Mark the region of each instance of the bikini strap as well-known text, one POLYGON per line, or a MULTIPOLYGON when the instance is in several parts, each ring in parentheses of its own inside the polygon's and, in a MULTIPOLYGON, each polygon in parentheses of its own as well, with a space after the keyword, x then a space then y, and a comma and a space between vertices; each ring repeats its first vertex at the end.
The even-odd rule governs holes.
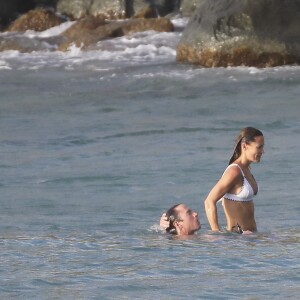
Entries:
POLYGON ((226 168, 225 173, 226 171, 226 170, 232 166, 238 166, 243 176, 244 177, 245 177, 244 173, 241 167, 237 164, 231 164, 226 168))

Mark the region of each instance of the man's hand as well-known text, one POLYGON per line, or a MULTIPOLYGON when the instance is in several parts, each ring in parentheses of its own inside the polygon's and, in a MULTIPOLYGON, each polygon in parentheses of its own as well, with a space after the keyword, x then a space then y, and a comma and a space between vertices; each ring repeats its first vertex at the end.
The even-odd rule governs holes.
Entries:
POLYGON ((167 217, 165 213, 163 213, 160 219, 160 226, 165 229, 169 227, 169 222, 167 217))

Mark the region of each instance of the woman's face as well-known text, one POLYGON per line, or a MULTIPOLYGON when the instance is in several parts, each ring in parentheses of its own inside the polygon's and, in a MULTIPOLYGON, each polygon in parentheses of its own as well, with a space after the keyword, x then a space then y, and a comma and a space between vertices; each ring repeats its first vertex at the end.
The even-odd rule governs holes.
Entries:
POLYGON ((262 154, 264 153, 264 137, 262 136, 258 136, 253 139, 255 140, 244 144, 244 148, 246 155, 247 159, 252 162, 260 162, 262 154))

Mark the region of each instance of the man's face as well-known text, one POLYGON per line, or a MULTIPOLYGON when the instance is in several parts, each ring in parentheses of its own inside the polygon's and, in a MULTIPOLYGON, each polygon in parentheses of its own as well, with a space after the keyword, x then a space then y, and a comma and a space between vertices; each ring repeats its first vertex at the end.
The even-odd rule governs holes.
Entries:
POLYGON ((198 213, 194 211, 193 211, 187 206, 183 204, 180 204, 176 209, 177 212, 180 219, 179 223, 178 221, 178 225, 180 228, 180 234, 187 235, 193 234, 195 232, 201 228, 201 225, 198 217, 198 213))

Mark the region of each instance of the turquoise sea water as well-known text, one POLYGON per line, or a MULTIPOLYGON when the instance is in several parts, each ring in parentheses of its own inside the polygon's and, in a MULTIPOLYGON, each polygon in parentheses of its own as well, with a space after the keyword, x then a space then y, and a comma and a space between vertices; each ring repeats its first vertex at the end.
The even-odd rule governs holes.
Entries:
MULTIPOLYGON (((128 38, 100 43, 94 50, 85 53, 74 48, 65 54, 43 51, 26 54, 11 51, 0 53, 0 142, 1 146, 0 177, 0 241, 1 249, 0 272, 0 299, 181 299, 185 297, 200 299, 297 299, 300 291, 299 215, 300 211, 298 185, 299 170, 300 122, 299 116, 300 68, 293 66, 260 70, 253 68, 206 69, 175 62, 175 46, 181 32, 166 34, 145 33, 128 38), (261 163, 251 167, 261 188, 255 202, 258 233, 246 236, 222 233, 212 234, 209 230, 203 207, 203 199, 221 175, 228 162, 235 137, 240 129, 250 125, 261 129, 265 134, 266 149, 261 163), (183 239, 172 238, 159 230, 158 223, 161 213, 173 204, 182 202, 199 211, 202 229, 196 236, 183 239)), ((219 205, 220 223, 225 226, 225 220, 219 205)))

